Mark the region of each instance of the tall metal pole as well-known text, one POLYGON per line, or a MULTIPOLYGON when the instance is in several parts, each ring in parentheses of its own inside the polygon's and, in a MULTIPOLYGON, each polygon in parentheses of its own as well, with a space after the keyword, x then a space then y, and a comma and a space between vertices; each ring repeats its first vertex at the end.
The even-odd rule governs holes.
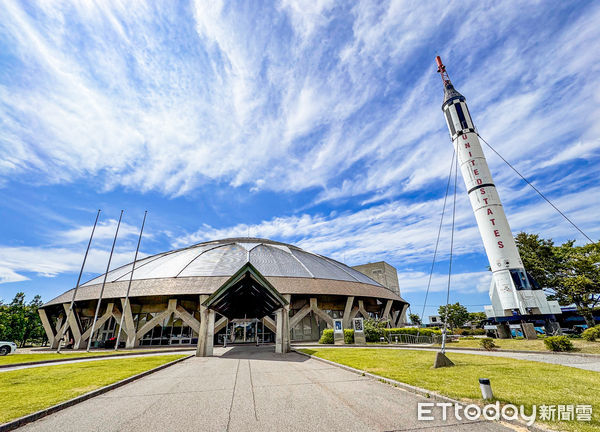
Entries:
POLYGON ((57 353, 61 354, 60 353, 61 346, 61 342, 69 322, 74 306, 76 296, 80 283, 82 275, 92 240, 97 224, 101 211, 99 208, 89 240, 84 257, 80 271, 77 281, 75 289, 74 289, 72 298, 65 323, 61 328, 60 333, 59 341, 57 349, 57 353))
POLYGON ((147 211, 145 211, 143 220, 139 236, 136 250, 133 263, 132 268, 125 299, 122 309, 121 319, 119 324, 117 337, 115 345, 115 351, 118 350, 120 340, 120 336, 122 327, 124 320, 125 312, 127 309, 129 298, 130 290, 131 286, 136 263, 137 259, 143 231, 147 214, 147 211))
POLYGON ((86 351, 89 352, 91 347, 92 339, 94 335, 95 327, 101 303, 106 281, 115 246, 122 217, 123 213, 123 209, 121 211, 119 219, 114 238, 107 266, 106 271, 104 275, 103 282, 100 293, 91 330, 89 337, 87 349, 86 351))

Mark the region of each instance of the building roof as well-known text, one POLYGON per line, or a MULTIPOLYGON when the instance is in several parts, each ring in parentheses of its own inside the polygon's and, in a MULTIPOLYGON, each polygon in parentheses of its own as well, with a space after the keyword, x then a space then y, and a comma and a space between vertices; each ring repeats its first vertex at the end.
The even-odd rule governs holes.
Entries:
MULTIPOLYGON (((399 296, 362 273, 330 258, 309 252, 295 246, 270 240, 255 238, 231 238, 201 243, 189 247, 161 253, 138 260, 135 266, 130 296, 134 297, 153 295, 199 294, 211 294, 244 265, 249 262, 282 294, 319 294, 372 296, 403 301, 399 296)), ((103 298, 124 297, 131 274, 133 262, 110 271, 106 276, 106 286, 103 298)), ((98 298, 104 275, 100 275, 80 286, 76 300, 87 300, 98 298)), ((70 301, 72 294, 71 290, 50 301, 46 305, 56 304, 70 301)))

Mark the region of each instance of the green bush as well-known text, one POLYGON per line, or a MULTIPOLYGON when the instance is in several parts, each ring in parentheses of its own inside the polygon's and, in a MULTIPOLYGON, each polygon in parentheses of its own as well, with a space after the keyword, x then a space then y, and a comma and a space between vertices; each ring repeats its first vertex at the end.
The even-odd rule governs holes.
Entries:
MULTIPOLYGON (((384 329, 384 333, 387 339, 390 334, 405 334, 427 336, 437 335, 441 335, 442 331, 438 329, 428 328, 421 328, 421 329, 414 327, 405 327, 401 328, 384 329)), ((451 334, 448 331, 447 334, 451 334)))
POLYGON ((581 335, 586 341, 594 342, 596 339, 600 339, 600 325, 596 325, 596 326, 586 329, 581 335))
POLYGON ((333 329, 325 329, 322 334, 321 337, 318 342, 320 344, 334 344, 334 334, 333 329))
POLYGON ((460 338, 459 337, 458 341, 465 340, 474 340, 478 339, 472 336, 464 336, 460 338))
POLYGON ((522 336, 517 336, 513 339, 517 340, 521 340, 526 339, 522 336))
POLYGON ((547 348, 552 351, 571 351, 575 348, 572 343, 567 336, 552 336, 544 339, 544 342, 547 348))
POLYGON ((488 338, 482 338, 480 341, 480 346, 486 350, 491 351, 498 347, 495 343, 493 338, 492 338, 486 337, 488 338))
POLYGON ((345 344, 354 344, 354 330, 352 329, 344 329, 344 340, 345 344))
POLYGON ((365 338, 367 342, 380 342, 380 338, 384 336, 384 330, 388 323, 388 320, 381 320, 373 319, 369 318, 364 320, 364 328, 365 338))
POLYGON ((484 335, 486 334, 486 330, 477 328, 478 329, 467 329, 459 328, 461 329, 456 329, 454 330, 454 334, 466 336, 484 335))

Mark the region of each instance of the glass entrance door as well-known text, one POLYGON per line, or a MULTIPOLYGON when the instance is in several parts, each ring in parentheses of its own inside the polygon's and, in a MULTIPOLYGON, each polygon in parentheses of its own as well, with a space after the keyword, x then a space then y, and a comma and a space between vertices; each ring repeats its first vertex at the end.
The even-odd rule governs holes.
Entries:
POLYGON ((231 321, 230 325, 230 329, 229 333, 231 338, 230 341, 233 343, 256 343, 258 319, 236 319, 231 321))

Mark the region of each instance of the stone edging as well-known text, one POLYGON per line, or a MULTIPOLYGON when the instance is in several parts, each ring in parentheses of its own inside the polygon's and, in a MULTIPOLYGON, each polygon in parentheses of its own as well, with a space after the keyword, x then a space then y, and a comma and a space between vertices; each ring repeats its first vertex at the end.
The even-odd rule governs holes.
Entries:
POLYGON ((96 359, 102 359, 114 357, 122 357, 136 355, 160 354, 164 353, 166 354, 189 350, 193 350, 193 348, 189 348, 185 349, 176 349, 157 351, 152 351, 132 352, 91 356, 69 357, 62 359, 40 360, 41 361, 26 362, 7 364, 0 364, 0 369, 27 366, 49 364, 61 362, 66 362, 79 360, 96 359))
POLYGON ((11 431, 32 422, 54 413, 82 402, 89 399, 137 380, 151 374, 193 357, 195 355, 190 355, 164 364, 157 367, 108 385, 76 397, 61 403, 19 418, 9 422, 0 425, 0 432, 4 432, 11 431))
MULTIPOLYGON (((465 403, 442 395, 436 392, 425 389, 420 387, 414 386, 398 381, 348 366, 328 360, 302 352, 296 349, 292 348, 293 351, 299 354, 340 368, 396 387, 406 391, 420 395, 428 399, 458 404, 464 407, 465 403)), ((528 429, 527 430, 534 432, 555 432, 554 430, 541 427, 535 424, 528 426, 522 421, 515 420, 506 422, 528 429)))

